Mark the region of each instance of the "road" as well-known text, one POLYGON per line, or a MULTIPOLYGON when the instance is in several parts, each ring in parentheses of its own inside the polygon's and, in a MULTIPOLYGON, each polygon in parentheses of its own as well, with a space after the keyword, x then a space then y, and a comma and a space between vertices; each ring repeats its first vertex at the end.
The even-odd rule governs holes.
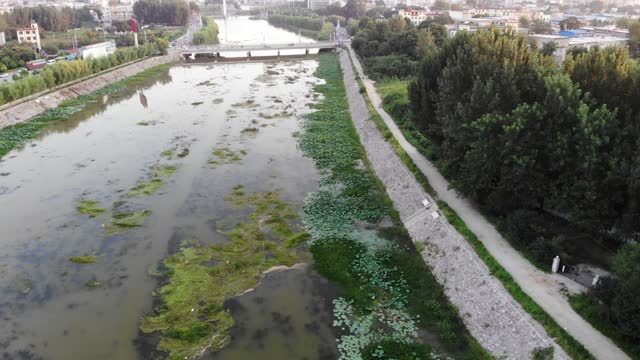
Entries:
POLYGON ((538 304, 561 326, 577 340, 581 343, 598 359, 615 360, 626 360, 630 358, 609 339, 594 328, 573 310, 564 295, 559 291, 563 288, 567 288, 571 292, 581 291, 582 287, 561 275, 544 273, 535 267, 510 245, 495 228, 474 206, 471 201, 458 195, 434 165, 415 149, 404 137, 402 133, 393 120, 381 107, 381 100, 372 81, 365 77, 360 64, 353 50, 349 48, 356 69, 365 82, 367 92, 376 109, 400 144, 423 174, 427 177, 437 196, 448 204, 477 236, 494 258, 507 270, 522 289, 538 304))
POLYGON ((203 27, 202 19, 199 13, 193 12, 189 23, 189 27, 187 29, 187 33, 175 40, 171 44, 173 48, 177 48, 184 47, 192 43, 194 34, 198 32, 203 27))

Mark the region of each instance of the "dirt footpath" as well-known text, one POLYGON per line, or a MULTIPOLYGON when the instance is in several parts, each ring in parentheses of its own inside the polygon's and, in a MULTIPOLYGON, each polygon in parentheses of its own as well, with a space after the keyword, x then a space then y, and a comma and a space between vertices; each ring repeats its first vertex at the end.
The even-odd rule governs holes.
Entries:
POLYGON ((81 95, 86 95, 107 85, 134 75, 157 65, 179 60, 179 56, 175 54, 156 57, 147 59, 109 71, 105 73, 74 82, 70 85, 64 85, 53 91, 49 90, 0 106, 0 129, 18 123, 24 122, 45 111, 56 107, 65 100, 74 98, 81 95))

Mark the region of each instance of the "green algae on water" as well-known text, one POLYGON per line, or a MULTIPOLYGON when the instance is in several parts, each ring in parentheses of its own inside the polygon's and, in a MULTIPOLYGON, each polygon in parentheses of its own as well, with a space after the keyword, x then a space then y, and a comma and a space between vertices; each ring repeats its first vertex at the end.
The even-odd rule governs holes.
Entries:
POLYGON ((104 226, 105 230, 105 235, 111 235, 120 233, 132 228, 141 226, 145 218, 151 214, 151 210, 142 210, 137 212, 129 213, 124 213, 114 214, 112 219, 110 223, 104 226))
POLYGON ((258 285, 263 271, 278 265, 290 266, 308 258, 308 254, 285 246, 283 242, 286 238, 303 233, 294 222, 299 217, 296 209, 280 199, 277 192, 249 194, 245 195, 243 186, 236 186, 226 200, 239 207, 248 207, 254 210, 246 220, 225 231, 217 230, 229 238, 229 242, 207 246, 194 245, 192 241, 183 243, 179 253, 166 259, 164 264, 168 270, 168 282, 157 291, 163 302, 154 315, 144 319, 140 327, 143 333, 160 332, 158 348, 167 352, 170 359, 192 358, 205 350, 213 352, 225 347, 231 341, 228 332, 234 325, 234 320, 223 307, 224 301, 258 285), (210 265, 213 260, 215 265, 210 265))
POLYGON ((154 194, 167 183, 163 180, 154 178, 148 181, 138 183, 138 184, 128 192, 128 197, 140 197, 154 194))
POLYGON ((151 195, 158 191, 158 190, 166 185, 166 182, 161 178, 166 178, 171 176, 177 171, 178 167, 177 165, 158 165, 153 168, 153 178, 147 181, 140 182, 126 194, 130 197, 139 197, 151 195))
POLYGON ((95 280, 89 280, 85 285, 86 287, 93 288, 101 286, 103 284, 99 281, 95 280))
POLYGON ((78 203, 76 207, 77 211, 81 214, 88 215, 91 219, 99 215, 105 211, 105 209, 98 206, 100 202, 85 199, 81 199, 78 203))
POLYGON ((69 257, 69 261, 79 264, 91 264, 96 262, 98 258, 94 255, 85 255, 83 256, 73 256, 69 257))
POLYGON ((177 172, 178 166, 176 165, 158 165, 153 168, 154 172, 154 177, 157 178, 164 178, 169 177, 175 173, 176 170, 177 172))
POLYGON ((214 149, 212 153, 214 158, 209 160, 208 162, 211 166, 212 169, 214 169, 218 166, 237 163, 241 161, 243 156, 247 153, 245 150, 234 151, 229 149, 230 148, 218 148, 214 149))

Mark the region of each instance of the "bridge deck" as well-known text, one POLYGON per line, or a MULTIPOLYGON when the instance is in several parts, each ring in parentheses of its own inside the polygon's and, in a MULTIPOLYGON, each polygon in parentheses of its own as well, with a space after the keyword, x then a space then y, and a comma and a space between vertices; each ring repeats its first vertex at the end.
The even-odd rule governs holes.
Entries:
POLYGON ((223 45, 190 45, 185 47, 177 48, 175 49, 182 53, 203 53, 220 52, 243 51, 276 50, 313 49, 325 49, 338 47, 338 42, 317 42, 315 43, 300 43, 278 44, 256 44, 234 45, 225 44, 223 45))

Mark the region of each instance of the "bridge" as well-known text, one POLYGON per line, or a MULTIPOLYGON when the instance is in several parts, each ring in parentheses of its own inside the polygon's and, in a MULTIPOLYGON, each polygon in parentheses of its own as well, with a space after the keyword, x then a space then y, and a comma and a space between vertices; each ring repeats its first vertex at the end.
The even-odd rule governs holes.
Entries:
POLYGON ((281 52, 289 50, 305 50, 305 54, 309 54, 309 50, 313 49, 326 50, 331 50, 340 46, 342 42, 336 41, 322 41, 324 42, 304 43, 268 44, 231 44, 209 45, 185 45, 181 47, 174 48, 174 51, 178 52, 186 59, 195 59, 196 57, 225 58, 221 53, 237 52, 244 53, 241 55, 234 55, 228 57, 235 58, 241 57, 246 58, 252 58, 252 52, 267 51, 276 52, 277 55, 273 54, 267 56, 286 56, 289 54, 281 54, 281 52))

